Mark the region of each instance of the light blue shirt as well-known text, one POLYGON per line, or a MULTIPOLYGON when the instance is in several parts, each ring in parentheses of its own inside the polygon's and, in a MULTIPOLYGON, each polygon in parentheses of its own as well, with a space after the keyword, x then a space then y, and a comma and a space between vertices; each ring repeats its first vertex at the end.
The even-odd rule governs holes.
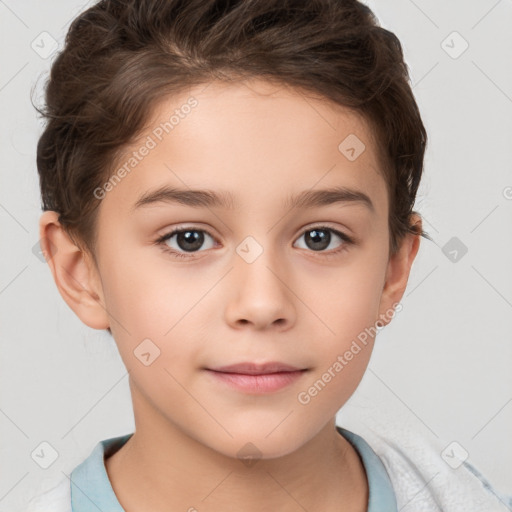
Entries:
MULTIPOLYGON (((125 512, 117 499, 110 482, 105 468, 104 457, 110 456, 122 447, 134 433, 107 439, 99 442, 89 456, 71 472, 71 512, 89 512, 93 510, 100 510, 106 512, 125 512)), ((364 439, 358 435, 338 426, 336 427, 338 432, 349 441, 358 453, 365 469, 369 488, 369 503, 367 512, 398 512, 395 494, 387 472, 381 460, 364 439)))

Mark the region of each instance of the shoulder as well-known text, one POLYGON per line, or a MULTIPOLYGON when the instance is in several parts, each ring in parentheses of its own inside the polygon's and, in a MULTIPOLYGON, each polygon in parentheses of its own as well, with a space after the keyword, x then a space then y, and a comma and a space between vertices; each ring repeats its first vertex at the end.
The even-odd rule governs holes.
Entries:
POLYGON ((375 452, 381 459, 388 473, 396 494, 399 509, 409 506, 418 512, 428 512, 440 510, 444 512, 457 512, 461 510, 468 512, 479 512, 483 510, 490 512, 507 512, 512 504, 512 496, 500 495, 477 469, 466 460, 464 454, 457 454, 457 445, 422 435, 412 430, 402 429, 394 435, 385 435, 369 430, 365 431, 364 437, 375 452))
POLYGON ((50 489, 45 491, 31 499, 28 504, 26 511, 29 512, 71 512, 71 505, 70 482, 66 476, 50 489))
POLYGON ((71 512, 75 510, 91 510, 91 503, 95 510, 101 510, 106 512, 121 511, 122 509, 111 486, 105 467, 104 458, 114 453, 134 434, 130 433, 116 437, 112 437, 98 442, 87 457, 77 466, 73 470, 69 476, 65 476, 48 490, 41 492, 41 486, 37 495, 29 501, 26 512, 71 512))

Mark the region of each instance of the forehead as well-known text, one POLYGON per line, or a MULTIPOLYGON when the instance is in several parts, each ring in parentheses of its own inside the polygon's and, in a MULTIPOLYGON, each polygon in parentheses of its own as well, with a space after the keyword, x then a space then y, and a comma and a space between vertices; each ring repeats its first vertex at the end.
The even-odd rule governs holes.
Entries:
POLYGON ((365 190, 379 210, 386 207, 386 193, 373 133, 364 118, 347 108, 296 89, 260 80, 248 80, 244 82, 228 83, 215 81, 191 88, 185 92, 162 99, 155 107, 145 129, 137 140, 128 147, 116 164, 115 171, 124 165, 127 176, 106 195, 107 202, 116 202, 116 208, 131 210, 142 192, 169 184, 183 188, 198 188, 234 192, 236 203, 250 207, 252 198, 281 201, 306 189, 325 188, 340 185, 365 190))

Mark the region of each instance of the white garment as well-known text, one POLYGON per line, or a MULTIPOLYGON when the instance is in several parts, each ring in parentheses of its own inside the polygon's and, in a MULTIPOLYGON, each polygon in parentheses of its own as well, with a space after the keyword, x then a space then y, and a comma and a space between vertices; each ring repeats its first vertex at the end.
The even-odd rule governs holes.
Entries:
MULTIPOLYGON (((442 458, 441 454, 450 443, 435 442, 412 431, 407 433, 402 432, 399 440, 386 437, 369 429, 363 433, 357 432, 365 439, 382 461, 388 473, 396 495, 399 512, 512 512, 512 495, 508 496, 498 493, 479 471, 466 461, 455 469, 442 458)), ((448 449, 445 456, 452 459, 452 465, 457 466, 457 460, 453 457, 454 449, 448 449)))
POLYGON ((28 512, 71 512, 71 501, 70 482, 68 478, 64 477, 58 484, 47 491, 42 493, 31 499, 26 510, 28 512))
MULTIPOLYGON (((464 460, 463 456, 457 461, 448 455, 458 451, 449 448, 453 441, 440 439, 434 434, 430 435, 413 414, 400 404, 383 408, 378 403, 378 399, 374 396, 369 397, 363 391, 346 403, 337 416, 337 423, 361 436, 381 459, 387 471, 394 488, 399 512, 512 512, 512 494, 506 495, 498 492, 484 476, 466 459, 460 466, 455 463, 464 460), (451 466, 443 459, 443 455, 451 462, 451 466)), ((510 483, 507 492, 512 493, 512 472, 510 472, 510 483)))

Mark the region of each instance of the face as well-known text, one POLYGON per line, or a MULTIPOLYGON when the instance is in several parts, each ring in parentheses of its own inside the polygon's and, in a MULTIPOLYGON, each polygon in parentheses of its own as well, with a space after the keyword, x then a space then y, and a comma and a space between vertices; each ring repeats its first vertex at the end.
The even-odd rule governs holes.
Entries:
POLYGON ((379 316, 392 314, 393 299, 384 294, 389 251, 388 198, 371 131, 363 120, 347 109, 260 80, 229 85, 213 82, 161 102, 141 138, 128 149, 118 163, 120 181, 103 188, 98 220, 97 256, 101 298, 114 339, 129 373, 137 430, 150 435, 153 428, 173 429, 223 454, 234 457, 250 441, 266 459, 293 452, 319 433, 354 392, 366 369, 373 347, 375 327, 379 316), (166 188, 176 190, 155 197, 154 192, 166 188), (340 193, 319 193, 336 187, 340 193), (246 367, 222 368, 248 362, 246 367))

